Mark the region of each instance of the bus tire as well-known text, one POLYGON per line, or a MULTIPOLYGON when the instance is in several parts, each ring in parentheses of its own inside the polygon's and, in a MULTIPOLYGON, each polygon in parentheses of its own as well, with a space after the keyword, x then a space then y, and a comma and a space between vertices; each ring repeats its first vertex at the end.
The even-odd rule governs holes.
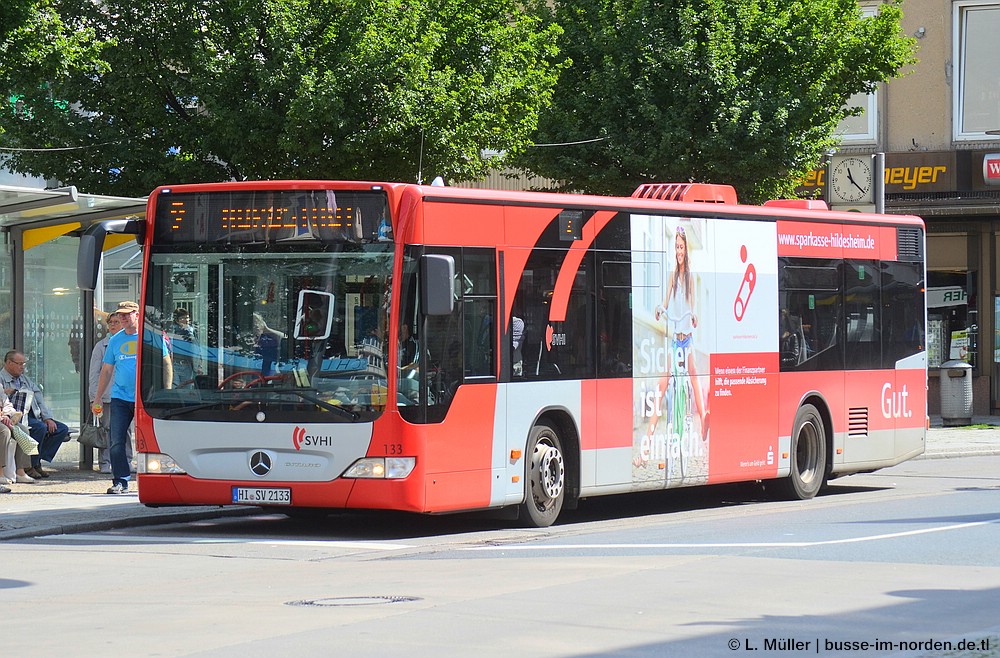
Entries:
POLYGON ((566 492, 566 471, 562 443, 555 429, 546 423, 540 423, 532 428, 527 444, 525 468, 525 480, 526 486, 525 499, 519 510, 519 520, 528 527, 547 527, 553 524, 562 510, 566 492))
POLYGON ((784 492, 789 498, 804 500, 812 498, 819 492, 826 480, 827 464, 827 439, 825 426, 817 408, 811 404, 804 404, 798 411, 795 418, 791 438, 790 461, 790 474, 784 482, 784 492))

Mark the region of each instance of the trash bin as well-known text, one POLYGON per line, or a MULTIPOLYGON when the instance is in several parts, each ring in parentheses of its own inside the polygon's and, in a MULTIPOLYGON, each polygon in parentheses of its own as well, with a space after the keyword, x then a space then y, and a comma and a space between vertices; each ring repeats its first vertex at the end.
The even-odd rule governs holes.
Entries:
POLYGON ((941 410, 942 422, 944 426, 953 426, 970 425, 972 421, 973 397, 972 374, 972 365, 960 360, 950 360, 942 364, 939 372, 940 378, 941 410))

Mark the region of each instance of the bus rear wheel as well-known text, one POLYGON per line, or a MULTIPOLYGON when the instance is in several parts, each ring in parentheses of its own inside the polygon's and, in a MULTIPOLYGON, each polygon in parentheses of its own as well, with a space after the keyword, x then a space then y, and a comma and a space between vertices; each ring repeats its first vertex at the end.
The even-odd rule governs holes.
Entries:
POLYGON ((816 407, 810 404, 805 404, 798 411, 795 418, 791 439, 790 462, 790 475, 784 482, 784 493, 790 498, 803 500, 813 498, 819 491, 825 482, 827 474, 826 430, 819 412, 816 407))
POLYGON ((528 527, 546 527, 552 525, 560 514, 564 503, 566 484, 565 462, 561 441, 555 429, 547 424, 543 423, 533 427, 529 436, 526 453, 526 481, 527 489, 524 502, 519 511, 519 519, 528 527))

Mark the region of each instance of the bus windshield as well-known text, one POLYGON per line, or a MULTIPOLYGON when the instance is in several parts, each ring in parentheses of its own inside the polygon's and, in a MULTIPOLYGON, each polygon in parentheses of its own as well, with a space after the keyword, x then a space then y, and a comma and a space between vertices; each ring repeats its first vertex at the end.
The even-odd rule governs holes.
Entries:
MULTIPOLYGON (((384 358, 393 253, 391 241, 359 239, 356 234, 335 239, 310 234, 308 220, 299 240, 291 236, 295 229, 270 230, 278 221, 244 221, 245 233, 238 235, 233 224, 223 231, 210 220, 186 218, 193 231, 188 236, 181 221, 179 230, 155 232, 147 269, 140 383, 140 396, 146 411, 155 418, 244 422, 368 422, 384 410, 387 386, 384 358)), ((217 207, 233 214, 232 194, 227 194, 227 204, 215 203, 214 197, 190 204, 191 208, 217 207)))

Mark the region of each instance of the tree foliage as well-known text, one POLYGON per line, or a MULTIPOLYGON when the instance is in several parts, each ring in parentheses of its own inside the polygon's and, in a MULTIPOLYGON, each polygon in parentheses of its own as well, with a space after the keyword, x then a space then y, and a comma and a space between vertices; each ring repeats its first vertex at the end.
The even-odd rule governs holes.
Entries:
POLYGON ((16 31, 27 23, 32 13, 35 3, 31 0, 6 0, 0 7, 0 44, 16 31))
POLYGON ((640 183, 698 181, 734 184, 741 196, 754 200, 790 195, 797 181, 837 143, 836 126, 846 115, 859 113, 861 108, 845 108, 852 94, 871 91, 913 61, 914 40, 901 35, 899 0, 879 5, 879 14, 863 18, 856 0, 563 0, 555 2, 555 20, 565 29, 558 46, 574 65, 562 74, 551 107, 543 114, 536 140, 539 144, 561 144, 600 139, 586 144, 530 149, 521 163, 535 173, 561 181, 566 188, 601 193, 629 194, 640 183))
MULTIPOLYGON (((68 28, 62 21, 51 0, 4 0, 0 7, 0 89, 15 95, 23 80, 39 76, 43 69, 57 74, 65 73, 72 62, 93 57, 95 53, 92 46, 93 35, 85 31, 75 31, 68 28)), ((3 115, 0 132, 4 126, 10 126, 10 116, 3 115)))
POLYGON ((140 195, 160 184, 234 179, 331 178, 414 181, 420 173, 463 179, 479 176, 502 163, 482 159, 482 148, 516 154, 529 144, 541 108, 548 104, 561 67, 554 44, 560 28, 543 22, 533 0, 290 0, 38 0, 52 8, 54 20, 34 35, 32 55, 8 71, 4 83, 25 99, 22 113, 4 113, 0 146, 24 148, 75 148, 63 151, 13 151, 10 163, 20 172, 63 180, 94 193, 140 195), (53 58, 47 45, 68 35, 74 39, 68 56, 53 58))

